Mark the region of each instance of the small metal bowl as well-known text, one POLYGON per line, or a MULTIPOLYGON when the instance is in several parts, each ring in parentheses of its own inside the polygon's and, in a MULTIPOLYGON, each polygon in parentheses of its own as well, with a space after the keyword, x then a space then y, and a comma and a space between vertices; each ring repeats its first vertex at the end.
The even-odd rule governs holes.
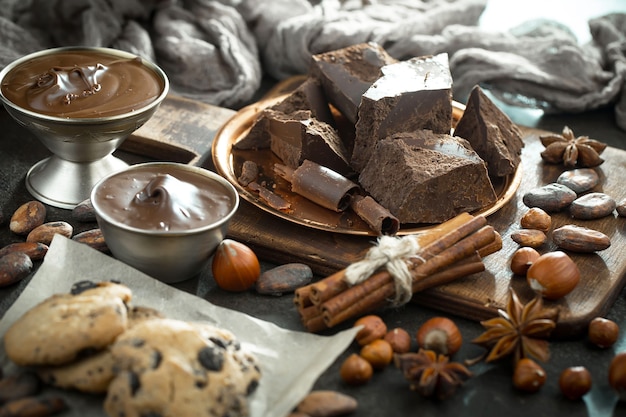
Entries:
MULTIPOLYGON (((54 155, 36 163, 26 175, 26 187, 33 196, 43 202, 59 208, 71 209, 89 197, 91 189, 106 174, 126 168, 128 164, 112 155, 127 137, 151 118, 169 91, 169 82, 165 73, 157 65, 142 59, 142 65, 148 70, 154 73, 161 83, 161 93, 154 101, 136 110, 117 115, 85 118, 52 116, 24 108, 11 101, 0 90, 0 100, 9 114, 21 125, 33 133, 54 155)), ((119 59, 135 59, 137 56, 127 52, 109 48, 87 47, 63 47, 44 50, 27 55, 7 65, 0 73, 0 83, 4 83, 7 76, 15 69, 35 58, 49 57, 70 51, 104 54, 119 59)))
MULTIPOLYGON (((134 165, 122 171, 108 175, 96 184, 91 193, 91 201, 95 210, 96 218, 108 247, 115 258, 163 282, 172 283, 183 281, 194 277, 203 269, 221 241, 226 235, 230 221, 239 206, 239 196, 234 187, 226 180, 217 174, 202 168, 177 163, 161 162, 152 162, 134 165), (133 173, 147 169, 160 174, 168 174, 176 177, 177 173, 191 173, 197 175, 199 181, 205 181, 207 187, 216 186, 232 204, 228 213, 215 220, 201 226, 184 230, 172 231, 149 229, 128 225, 112 216, 111 209, 101 201, 111 197, 107 190, 107 183, 117 176, 133 177, 133 173)), ((135 196, 146 184, 139 184, 131 187, 130 193, 135 196)))

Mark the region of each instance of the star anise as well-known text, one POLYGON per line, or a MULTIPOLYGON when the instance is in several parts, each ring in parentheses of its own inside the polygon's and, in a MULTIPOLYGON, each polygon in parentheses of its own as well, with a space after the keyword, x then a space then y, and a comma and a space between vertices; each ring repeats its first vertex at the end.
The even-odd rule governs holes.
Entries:
POLYGON ((410 389, 416 391, 423 396, 428 397, 433 396, 440 400, 447 398, 455 392, 458 386, 462 385, 472 374, 465 366, 457 362, 450 362, 449 357, 442 354, 438 354, 432 350, 420 349, 417 353, 413 352, 395 355, 394 360, 396 367, 400 369, 410 384, 410 389))
POLYGON ((605 161, 599 156, 603 152, 607 145, 597 140, 591 139, 587 136, 580 136, 576 137, 571 129, 565 125, 561 135, 553 134, 541 135, 539 138, 546 149, 541 154, 542 159, 549 163, 563 163, 567 168, 582 167, 594 167, 600 165, 605 161))
POLYGON ((545 340, 556 326, 556 321, 558 317, 558 310, 553 308, 544 308, 542 298, 538 295, 525 305, 522 304, 514 290, 510 289, 506 311, 498 309, 499 317, 480 322, 486 331, 471 342, 475 343, 491 350, 484 361, 491 362, 507 356, 512 356, 514 365, 522 358, 531 358, 546 362, 549 358, 549 342, 545 340))

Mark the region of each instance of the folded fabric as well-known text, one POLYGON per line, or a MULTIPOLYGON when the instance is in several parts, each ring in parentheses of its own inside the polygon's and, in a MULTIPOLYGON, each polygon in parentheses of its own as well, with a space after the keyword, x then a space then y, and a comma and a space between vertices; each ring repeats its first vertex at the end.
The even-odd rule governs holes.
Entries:
POLYGON ((507 103, 543 109, 547 113, 585 111, 614 105, 618 126, 626 130, 626 14, 615 13, 589 20, 592 42, 582 46, 568 28, 555 22, 543 20, 530 22, 503 33, 477 26, 488 0, 273 0, 269 2, 254 0, 29 0, 0 0, 0 66, 4 67, 15 58, 40 49, 68 45, 108 46, 130 51, 157 62, 169 76, 173 92, 208 103, 234 108, 247 104, 258 94, 263 76, 276 80, 307 72, 312 55, 367 41, 377 42, 397 59, 448 52, 454 83, 454 95, 457 100, 464 101, 473 86, 479 84, 507 103))

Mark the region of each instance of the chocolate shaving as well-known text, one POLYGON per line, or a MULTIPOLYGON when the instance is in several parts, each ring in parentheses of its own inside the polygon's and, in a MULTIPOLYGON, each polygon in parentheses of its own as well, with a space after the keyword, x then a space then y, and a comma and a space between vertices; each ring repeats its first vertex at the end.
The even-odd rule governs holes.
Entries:
POLYGON ((253 181, 247 185, 249 189, 258 193, 260 198, 262 199, 271 207, 278 210, 288 210, 291 206, 289 202, 288 202, 278 195, 265 187, 253 181))
POLYGON ((312 201, 321 206, 337 212, 342 212, 349 208, 352 197, 359 189, 359 186, 340 174, 328 168, 306 159, 298 168, 294 170, 282 164, 275 164, 274 171, 280 176, 291 183, 291 187, 292 191, 312 201))
POLYGON ((380 235, 395 235, 398 231, 400 226, 400 222, 389 210, 382 206, 370 196, 357 195, 352 198, 351 205, 351 209, 363 220, 368 224, 371 229, 380 235))
POLYGON ((246 160, 242 165, 242 170, 241 174, 237 179, 239 183, 243 186, 248 186, 251 182, 256 181, 257 177, 258 177, 259 171, 258 165, 254 161, 246 160))

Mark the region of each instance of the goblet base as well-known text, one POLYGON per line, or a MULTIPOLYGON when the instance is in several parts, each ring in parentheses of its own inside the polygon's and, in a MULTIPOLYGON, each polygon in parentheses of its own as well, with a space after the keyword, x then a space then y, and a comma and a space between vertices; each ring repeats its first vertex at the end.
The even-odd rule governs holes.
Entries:
POLYGON ((100 179, 109 174, 127 168, 129 164, 110 154, 101 159, 88 162, 76 162, 63 159, 55 155, 40 161, 31 167, 26 176, 26 187, 32 196, 44 203, 56 207, 70 210, 83 201, 89 198, 93 187, 100 179))

